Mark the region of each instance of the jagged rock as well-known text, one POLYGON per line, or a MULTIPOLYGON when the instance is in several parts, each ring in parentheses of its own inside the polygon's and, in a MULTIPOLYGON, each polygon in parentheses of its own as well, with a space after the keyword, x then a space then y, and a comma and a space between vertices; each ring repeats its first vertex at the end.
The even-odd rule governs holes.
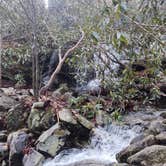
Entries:
POLYGON ((109 114, 108 114, 102 110, 98 110, 96 113, 96 124, 100 126, 102 125, 106 125, 111 123, 112 120, 109 114))
POLYGON ((26 166, 43 166, 44 160, 45 160, 44 156, 40 153, 36 151, 33 149, 32 150, 29 154, 26 154, 23 159, 23 165, 26 166))
POLYGON ((151 133, 155 134, 155 135, 160 133, 166 131, 166 120, 157 120, 153 121, 150 123, 149 130, 151 133))
POLYGON ((86 128, 90 130, 94 128, 95 127, 94 124, 81 115, 76 112, 77 111, 71 111, 75 114, 74 115, 79 123, 86 128))
POLYGON ((7 131, 0 131, 0 142, 6 142, 7 140, 7 131))
POLYGON ((64 130, 58 125, 60 124, 56 124, 46 131, 38 138, 37 143, 37 147, 36 145, 37 150, 48 154, 52 156, 55 156, 60 149, 64 146, 66 138, 70 133, 68 130, 64 130))
POLYGON ((128 160, 127 160, 129 164, 133 165, 146 166, 151 166, 162 165, 166 164, 166 146, 156 145, 152 145, 154 146, 147 147, 144 149, 140 151, 134 155, 128 158, 128 160))
POLYGON ((22 104, 19 104, 11 108, 8 112, 6 116, 6 120, 7 130, 10 131, 15 131, 19 129, 20 128, 24 127, 26 123, 26 121, 28 117, 29 113, 29 109, 25 108, 22 104))
POLYGON ((156 143, 155 136, 151 135, 150 135, 146 137, 142 140, 138 142, 137 142, 134 144, 129 145, 129 146, 117 154, 116 157, 119 163, 120 162, 125 162, 123 163, 127 162, 128 157, 129 157, 143 149, 148 146, 154 145, 156 143))
POLYGON ((24 149, 28 143, 29 136, 25 131, 21 130, 18 131, 13 133, 11 133, 8 137, 8 146, 10 150, 9 157, 9 166, 22 166, 23 152, 24 149))
POLYGON ((56 121, 55 120, 54 115, 55 117, 53 110, 50 108, 47 110, 44 109, 44 102, 36 102, 38 103, 34 103, 32 107, 31 112, 28 118, 28 128, 32 130, 35 133, 41 133, 41 131, 47 130, 49 128, 53 125, 54 125, 56 121))
POLYGON ((0 143, 0 163, 1 161, 1 160, 7 156, 8 154, 8 148, 7 143, 0 143))
POLYGON ((77 122, 74 118, 72 112, 68 109, 63 108, 60 112, 59 110, 59 116, 60 120, 68 123, 75 124, 73 125, 77 124, 77 122))
POLYGON ((7 111, 15 105, 19 103, 18 102, 12 98, 8 96, 1 92, 0 93, 0 112, 6 112, 7 111))
POLYGON ((160 133, 160 134, 156 136, 156 140, 157 140, 159 144, 166 145, 166 132, 164 132, 160 133))

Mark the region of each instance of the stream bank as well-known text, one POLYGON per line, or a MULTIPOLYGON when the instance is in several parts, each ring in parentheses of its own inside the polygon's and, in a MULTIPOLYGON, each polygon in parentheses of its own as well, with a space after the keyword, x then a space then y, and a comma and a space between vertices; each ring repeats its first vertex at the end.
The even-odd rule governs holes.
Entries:
MULTIPOLYGON (((0 161, 2 165, 17 166, 21 165, 28 166, 30 165, 35 166, 74 166, 78 165, 85 166, 106 166, 110 165, 125 166, 129 165, 134 166, 163 166, 166 162, 165 160, 166 156, 166 108, 158 108, 150 106, 135 106, 136 111, 124 115, 120 121, 110 120, 109 114, 106 114, 98 119, 104 123, 106 118, 107 123, 101 127, 95 122, 89 120, 77 112, 77 110, 71 110, 66 107, 65 104, 57 106, 64 106, 60 109, 58 118, 53 110, 47 108, 42 101, 35 103, 30 95, 30 90, 16 90, 12 88, 2 89, 0 95, 0 122, 1 126, 0 137, 0 161)), ((64 99, 72 97, 67 91, 64 99)), ((57 91, 53 95, 57 97, 57 91)))

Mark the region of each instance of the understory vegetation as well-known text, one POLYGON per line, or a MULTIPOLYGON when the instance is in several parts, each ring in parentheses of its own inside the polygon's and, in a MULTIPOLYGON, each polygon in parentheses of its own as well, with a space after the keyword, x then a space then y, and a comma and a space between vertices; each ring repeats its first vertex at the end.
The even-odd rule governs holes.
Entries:
POLYGON ((40 88, 42 88, 42 72, 44 61, 49 55, 51 50, 58 49, 62 51, 63 46, 68 42, 78 41, 80 35, 79 31, 80 27, 84 34, 84 38, 74 50, 72 50, 70 58, 67 58, 65 61, 69 66, 75 69, 74 76, 79 87, 88 84, 87 77, 89 71, 93 71, 96 79, 100 80, 100 92, 97 93, 98 99, 94 102, 90 102, 83 104, 85 96, 80 96, 71 98, 69 106, 79 108, 82 114, 92 118, 95 111, 105 107, 106 111, 115 111, 115 118, 117 112, 122 112, 126 110, 133 110, 134 105, 141 104, 154 104, 165 95, 164 88, 164 83, 166 74, 165 61, 165 26, 166 22, 164 6, 165 2, 162 0, 157 0, 132 2, 117 0, 108 0, 95 2, 87 0, 81 1, 55 1, 57 7, 51 8, 46 8, 44 2, 37 1, 13 0, 2 0, 0 8, 1 15, 2 39, 2 77, 15 83, 16 87, 27 86, 32 85, 36 97, 39 97, 40 88), (102 99, 103 93, 106 99, 102 99), (106 107, 109 102, 109 108, 106 107), (91 113, 89 110, 93 110, 91 113))

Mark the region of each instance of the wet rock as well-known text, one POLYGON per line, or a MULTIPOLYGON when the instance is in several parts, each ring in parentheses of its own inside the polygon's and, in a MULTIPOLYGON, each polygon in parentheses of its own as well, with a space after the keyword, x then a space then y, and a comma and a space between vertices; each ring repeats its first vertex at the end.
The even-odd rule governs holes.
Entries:
POLYGON ((26 131, 20 130, 19 131, 12 133, 8 136, 8 145, 10 150, 9 157, 9 166, 22 166, 23 152, 24 149, 28 143, 29 135, 25 132, 26 131))
POLYGON ((166 132, 164 132, 160 133, 160 134, 156 136, 156 141, 157 139, 158 144, 166 145, 166 132))
POLYGON ((7 143, 0 143, 0 163, 1 161, 1 160, 7 156, 8 154, 8 148, 7 143))
POLYGON ((129 146, 117 154, 116 157, 119 163, 120 162, 127 162, 128 157, 129 157, 143 149, 148 146, 154 145, 156 143, 155 136, 151 135, 150 135, 146 137, 142 140, 138 142, 137 142, 134 144, 129 145, 129 146))
POLYGON ((38 103, 34 103, 32 107, 31 112, 28 118, 28 128, 32 130, 35 133, 39 133, 37 134, 41 133, 41 131, 47 130, 49 128, 53 125, 54 125, 56 121, 55 122, 54 114, 53 110, 50 108, 47 110, 45 110, 44 106, 44 102, 36 102, 38 103))
POLYGON ((153 121, 150 123, 149 130, 151 133, 155 134, 155 135, 160 133, 166 131, 166 120, 157 120, 153 121))
POLYGON ((6 142, 7 140, 7 131, 0 131, 0 142, 6 142))
POLYGON ((45 159, 43 155, 42 154, 38 152, 33 149, 32 149, 30 153, 25 155, 23 159, 23 165, 26 166, 43 166, 44 160, 45 159))
POLYGON ((22 104, 19 104, 15 106, 9 110, 6 116, 6 120, 7 130, 10 131, 15 131, 25 126, 27 118, 28 118, 29 113, 29 109, 25 108, 22 104))
POLYGON ((140 134, 142 135, 139 135, 133 139, 130 143, 130 144, 134 144, 141 141, 145 138, 145 134, 140 134))
POLYGON ((46 153, 52 156, 55 156, 60 149, 64 146, 66 139, 66 137, 71 133, 67 130, 63 130, 58 124, 56 124, 46 131, 39 137, 37 141, 37 145, 36 147, 38 151, 46 153))
POLYGON ((0 112, 6 112, 7 111, 15 105, 19 103, 12 98, 8 96, 1 92, 0 93, 0 112))
POLYGON ((154 146, 147 147, 134 155, 128 158, 128 163, 132 165, 147 166, 156 166, 157 164, 164 165, 166 162, 166 146, 156 145, 152 145, 154 146))
POLYGON ((68 109, 63 108, 60 112, 59 110, 59 116, 60 120, 68 123, 75 124, 73 125, 77 124, 77 122, 74 118, 72 112, 68 109))

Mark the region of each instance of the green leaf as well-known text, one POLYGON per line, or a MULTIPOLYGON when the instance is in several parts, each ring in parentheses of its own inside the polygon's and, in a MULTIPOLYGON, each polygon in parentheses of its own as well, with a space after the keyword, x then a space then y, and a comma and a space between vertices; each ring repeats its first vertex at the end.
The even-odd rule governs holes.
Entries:
POLYGON ((119 4, 118 3, 115 7, 115 15, 116 19, 120 20, 118 19, 120 19, 121 11, 121 5, 119 4))

